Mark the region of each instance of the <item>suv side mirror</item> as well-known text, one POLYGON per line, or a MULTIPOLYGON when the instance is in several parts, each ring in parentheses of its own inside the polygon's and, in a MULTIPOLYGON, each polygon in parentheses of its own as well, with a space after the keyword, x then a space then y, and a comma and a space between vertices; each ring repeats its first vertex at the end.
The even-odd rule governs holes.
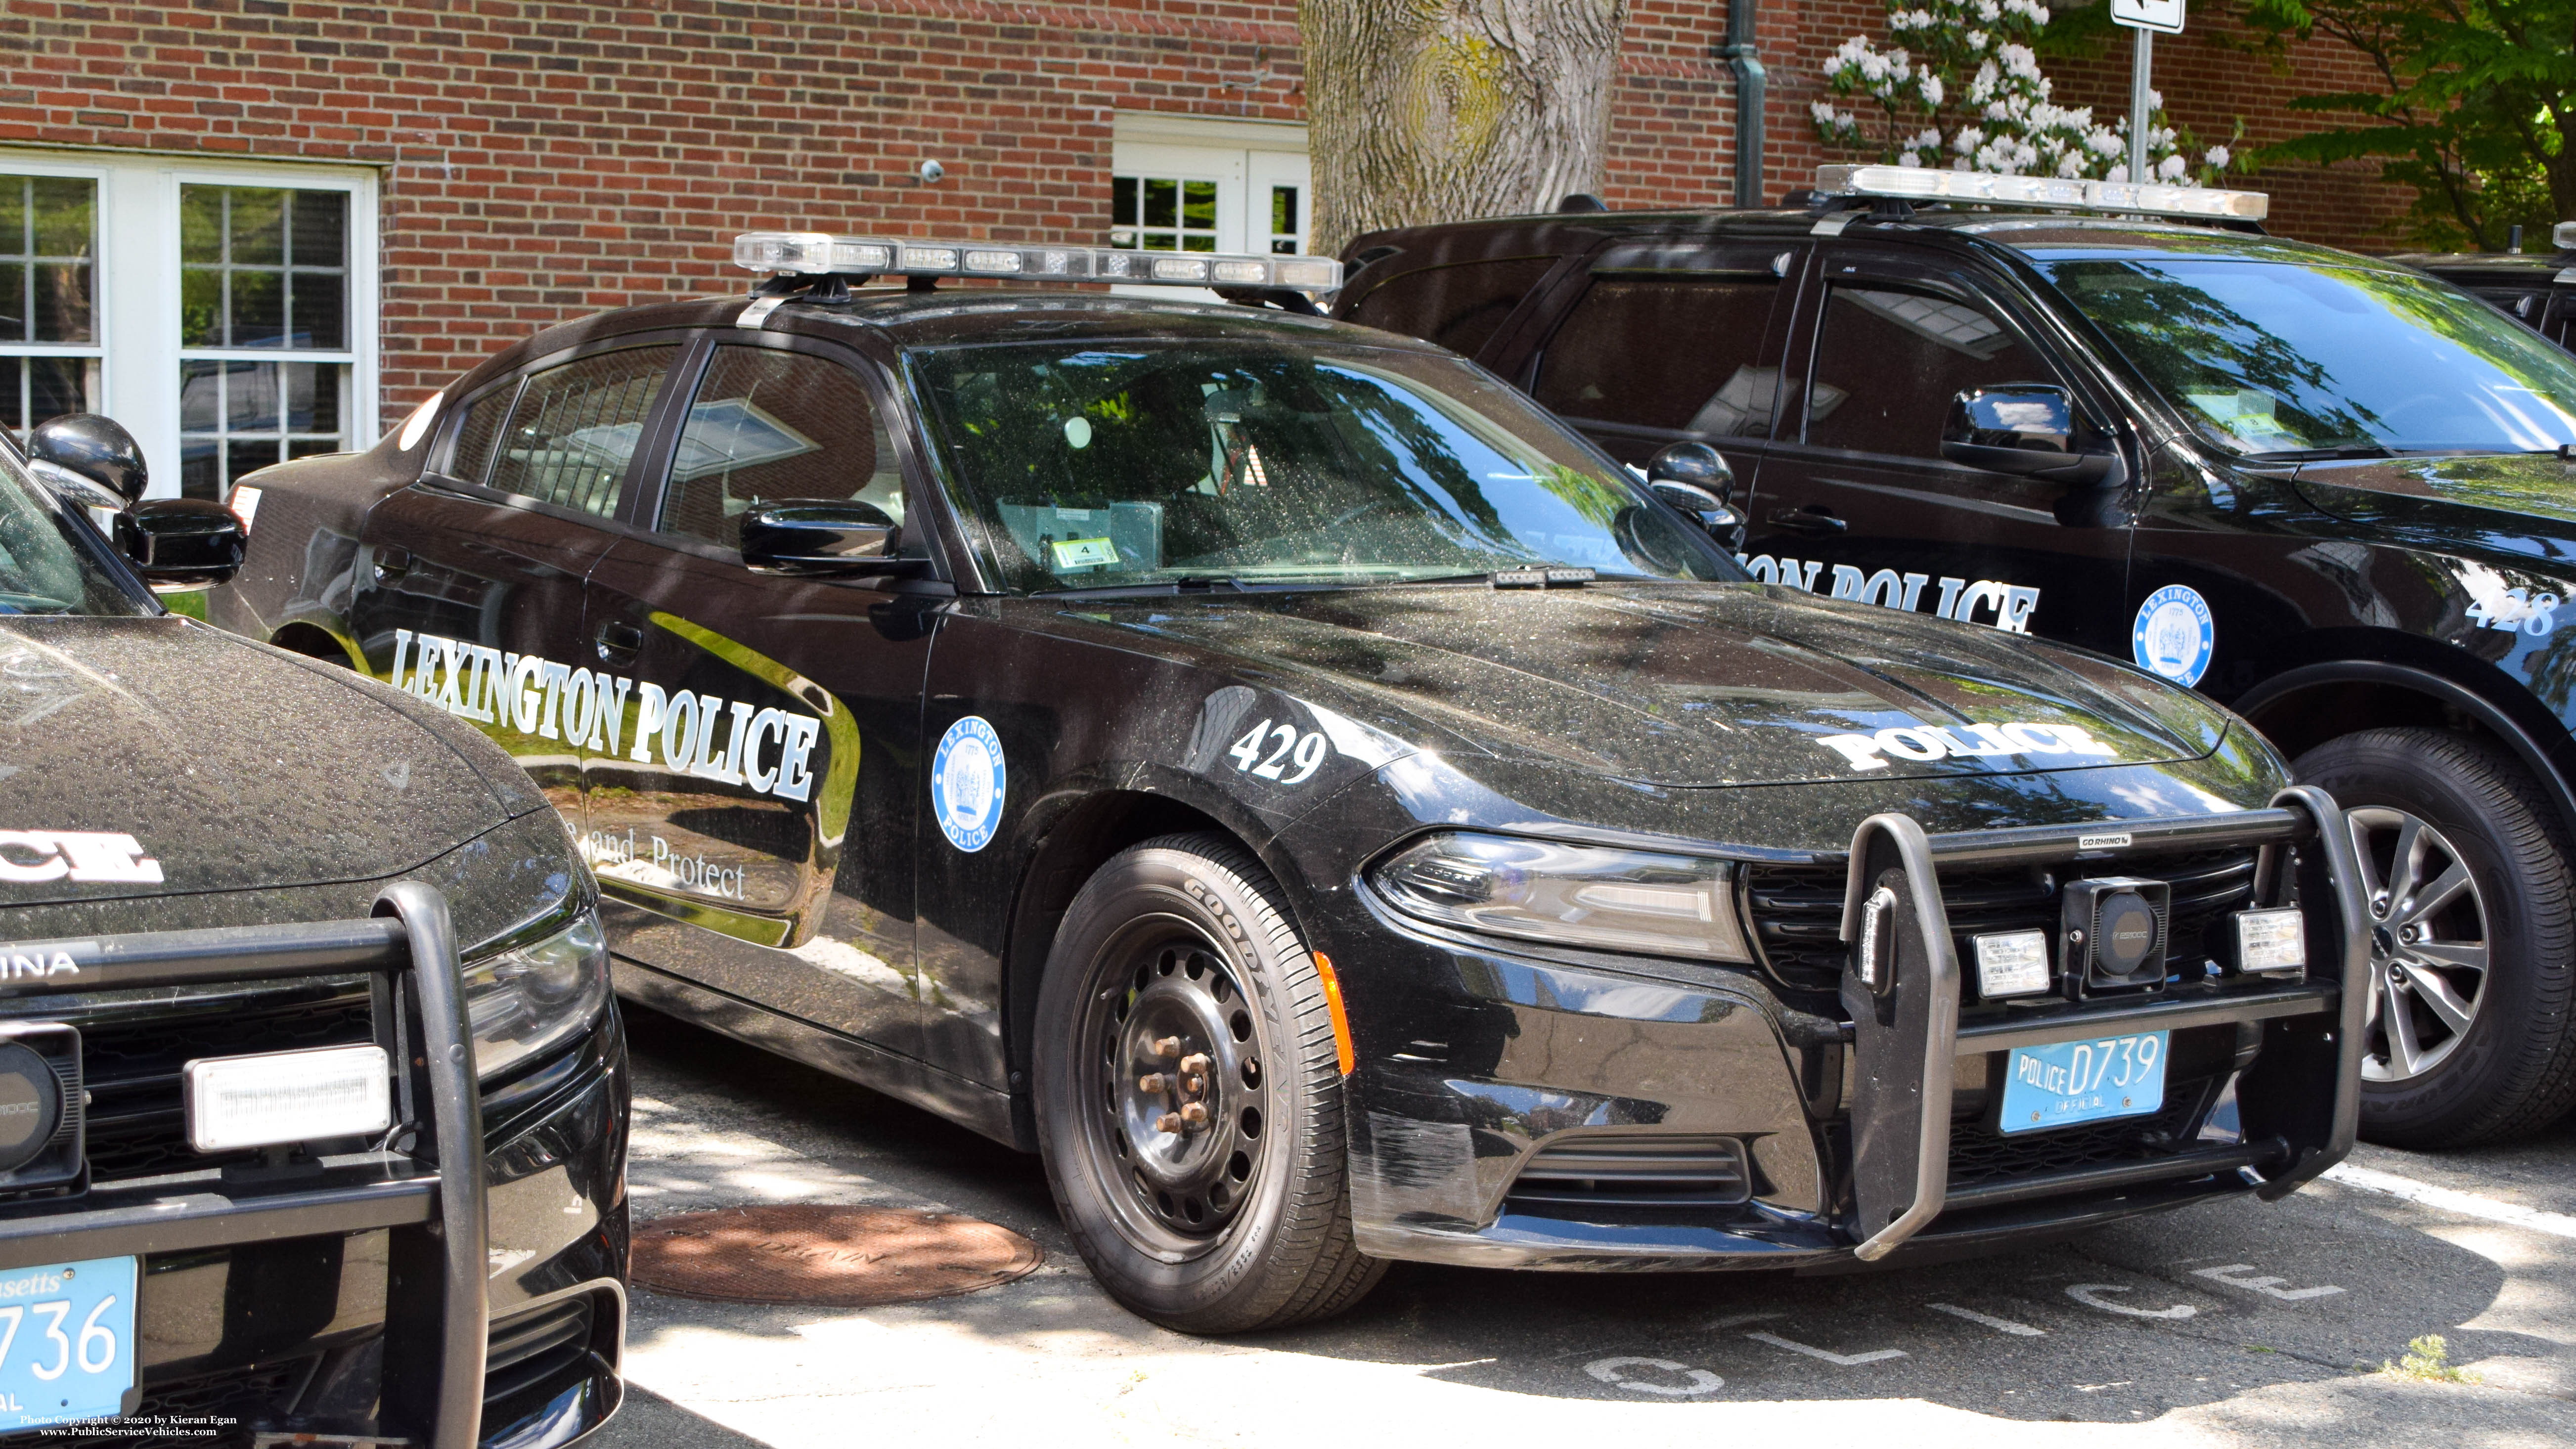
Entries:
POLYGON ((147 468, 140 447, 125 428, 103 415, 81 413, 59 416, 36 426, 27 437, 26 452, 31 471, 59 496, 78 506, 122 510, 141 501, 147 488, 147 468))
POLYGON ((1735 480, 1730 465, 1714 447, 1700 442, 1678 442, 1661 449, 1649 462, 1647 473, 1649 491, 1660 501, 1691 519, 1731 553, 1742 546, 1745 532, 1744 517, 1731 506, 1735 480))
POLYGON ((2079 422, 2073 401, 2066 389, 2054 385, 2012 384, 1962 391, 1954 397, 1944 422, 1940 451, 1945 460, 1990 471, 2062 482, 2094 489, 2113 489, 2126 481, 2126 467, 2115 449, 2078 449, 2079 422))
POLYGON ((238 572, 246 553, 246 532, 237 516, 223 505, 209 500, 180 498, 139 502, 115 516, 116 545, 155 589, 203 588, 226 582, 238 572))
POLYGON ((927 560, 892 558, 902 530, 891 517, 873 505, 857 501, 785 500, 758 503, 739 517, 742 556, 746 565, 757 572, 789 575, 878 574, 915 572, 926 566, 927 560))

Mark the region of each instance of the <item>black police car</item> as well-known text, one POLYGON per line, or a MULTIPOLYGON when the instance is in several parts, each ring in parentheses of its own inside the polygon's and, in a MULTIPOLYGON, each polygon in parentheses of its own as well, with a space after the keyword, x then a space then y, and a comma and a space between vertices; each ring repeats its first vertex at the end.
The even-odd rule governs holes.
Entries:
POLYGON ((621 992, 905 1098, 1043 1156, 1066 1220, 1104 1286, 1161 1323, 1225 1332, 1319 1317, 1356 1302, 1389 1258, 1560 1268, 1813 1264, 1968 1251, 2229 1193, 2283 1193, 2346 1151, 2356 1099, 2360 895, 2338 813, 2244 727, 2180 689, 2077 652, 1759 587, 1700 529, 1506 387, 1438 350, 1309 315, 1332 262, 756 234, 736 254, 773 277, 752 296, 636 308, 545 331, 481 365, 370 454, 261 471, 249 562, 214 618, 379 676, 503 740, 572 819, 602 880, 621 992), (948 287, 940 280, 987 275, 1225 285, 1256 306, 948 287))
POLYGON ((2550 252, 2404 254, 2391 258, 2432 274, 2499 307, 2561 347, 2576 351, 2576 223, 2561 223, 2554 228, 2550 252))
POLYGON ((440 710, 345 672, 166 613, 153 591, 204 588, 238 566, 243 532, 220 504, 144 501, 141 454, 112 422, 76 415, 0 448, 0 1443, 250 1445, 257 1434, 446 1447, 571 1442, 617 1407, 624 1314, 626 1073, 594 887, 570 837, 510 757, 440 710), (110 516, 122 557, 83 513, 110 516))
POLYGON ((2576 823, 2576 633, 2556 633, 2576 581, 2567 443, 2576 442, 2576 364, 2486 305, 2398 265, 2259 235, 2259 194, 1873 167, 1831 168, 1808 206, 1770 211, 1561 215, 1421 228, 1360 237, 1337 315, 1430 338, 1473 356, 1635 467, 1712 484, 1688 455, 1713 445, 1741 485, 1727 500, 1747 527, 1739 557, 1765 582, 2097 649, 2201 690, 2247 716, 2345 807, 2369 883, 2375 947, 2363 1116, 2365 1134, 2408 1145, 2466 1144, 2543 1126, 2576 1103, 2576 894, 2565 852, 2576 823))

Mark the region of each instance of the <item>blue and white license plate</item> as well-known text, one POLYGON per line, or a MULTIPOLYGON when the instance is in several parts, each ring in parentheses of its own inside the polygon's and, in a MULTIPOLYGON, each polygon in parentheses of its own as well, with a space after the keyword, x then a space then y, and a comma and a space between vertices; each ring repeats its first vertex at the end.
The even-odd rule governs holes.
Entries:
POLYGON ((2169 1032, 2102 1037, 2010 1051, 1998 1128, 2005 1134, 2029 1132, 2156 1112, 2162 1105, 2169 1032))
POLYGON ((113 1416, 121 1412, 126 1394, 136 1381, 134 1330, 138 1259, 115 1257, 0 1272, 0 1432, 113 1416))

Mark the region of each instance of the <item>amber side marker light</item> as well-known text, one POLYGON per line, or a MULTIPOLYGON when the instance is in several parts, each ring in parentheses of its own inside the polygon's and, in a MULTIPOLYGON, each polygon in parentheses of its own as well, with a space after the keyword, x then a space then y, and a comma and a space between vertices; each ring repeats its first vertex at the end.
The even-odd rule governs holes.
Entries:
POLYGON ((1334 1035, 1339 1071, 1345 1077, 1355 1069, 1355 1055, 1348 1027, 1343 997, 1337 975, 1328 957, 1319 952, 1312 955, 1323 990, 1334 1035))

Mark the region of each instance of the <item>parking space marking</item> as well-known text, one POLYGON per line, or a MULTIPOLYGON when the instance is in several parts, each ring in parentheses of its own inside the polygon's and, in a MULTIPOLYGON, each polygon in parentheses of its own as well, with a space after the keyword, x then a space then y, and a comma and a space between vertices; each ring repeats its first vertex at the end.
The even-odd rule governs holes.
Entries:
POLYGON ((2196 1316, 2197 1308, 2187 1304, 2177 1304, 2161 1309, 2144 1309, 2102 1299, 2098 1295, 2108 1293, 2128 1293, 2134 1290, 2126 1286, 2109 1284, 2075 1284, 2066 1288, 2067 1297, 2085 1305, 2115 1315, 2148 1319, 2179 1320, 2196 1316))
POLYGON ((1845 1367, 1862 1365, 1908 1356, 1904 1350, 1886 1349, 1851 1355, 1844 1355, 1765 1332, 1746 1332, 1745 1337, 1800 1354, 1845 1367))
POLYGON ((1635 1392, 1674 1398, 1703 1397, 1724 1388, 1725 1380, 1715 1373, 1668 1360, 1648 1357, 1620 1356, 1595 1360, 1585 1365, 1585 1372, 1600 1382, 1635 1392), (1678 1385, 1656 1383, 1627 1377, 1630 1368, 1648 1368, 1683 1376, 1685 1383, 1678 1385))
POLYGON ((2524 1207, 2476 1194, 2442 1187, 2346 1162, 2325 1171, 2323 1178, 2366 1191, 2388 1195, 2447 1212, 2491 1221, 2576 1240, 2576 1217, 2524 1207))
POLYGON ((2253 1265, 2242 1263, 2192 1270, 2192 1275, 2231 1286, 2257 1292, 2284 1301, 2302 1301, 2343 1293, 2344 1289, 2336 1284, 2294 1289, 2285 1286, 2288 1280, 2278 1277, 2246 1278, 2238 1275, 2260 1271, 2253 1265))
POLYGON ((2029 1337, 2046 1336, 2044 1330, 1947 1303, 1929 1302, 1925 1307, 2014 1336, 2029 1337))

